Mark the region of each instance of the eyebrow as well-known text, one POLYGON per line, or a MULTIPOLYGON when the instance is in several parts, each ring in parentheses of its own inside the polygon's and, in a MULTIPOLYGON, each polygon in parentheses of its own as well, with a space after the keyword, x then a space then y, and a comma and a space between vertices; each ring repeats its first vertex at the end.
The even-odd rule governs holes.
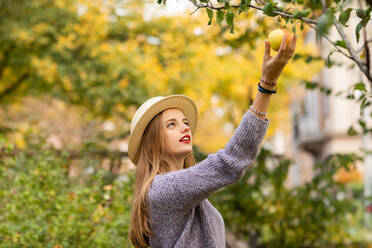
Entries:
MULTIPOLYGON (((172 118, 174 119, 170 119, 165 122, 166 123, 170 122, 171 121, 176 121, 176 119, 172 118)), ((186 118, 182 119, 187 121, 187 119, 186 118)))

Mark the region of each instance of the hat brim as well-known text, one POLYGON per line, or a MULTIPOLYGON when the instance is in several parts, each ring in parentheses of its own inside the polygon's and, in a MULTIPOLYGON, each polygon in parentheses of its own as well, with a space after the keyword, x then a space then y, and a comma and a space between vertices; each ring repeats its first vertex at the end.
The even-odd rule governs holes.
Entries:
POLYGON ((195 131, 198 119, 198 114, 196 105, 194 101, 190 98, 184 95, 172 95, 164 98, 153 104, 141 117, 137 123, 130 136, 128 146, 128 154, 133 163, 137 164, 139 157, 139 147, 142 139, 143 133, 150 121, 158 114, 163 111, 167 109, 174 108, 180 109, 188 120, 192 134, 195 131))

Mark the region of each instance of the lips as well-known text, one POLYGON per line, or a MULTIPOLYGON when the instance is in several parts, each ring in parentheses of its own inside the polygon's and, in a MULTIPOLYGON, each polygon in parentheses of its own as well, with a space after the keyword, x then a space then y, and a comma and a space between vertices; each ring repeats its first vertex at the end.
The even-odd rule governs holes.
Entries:
POLYGON ((190 135, 186 135, 182 137, 179 141, 180 142, 184 142, 188 143, 192 140, 191 139, 190 135))

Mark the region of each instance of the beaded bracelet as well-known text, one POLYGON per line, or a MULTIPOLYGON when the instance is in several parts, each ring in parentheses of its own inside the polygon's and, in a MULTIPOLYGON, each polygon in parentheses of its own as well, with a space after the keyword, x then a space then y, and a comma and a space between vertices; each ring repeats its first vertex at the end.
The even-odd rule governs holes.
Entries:
POLYGON ((271 91, 263 88, 260 86, 260 83, 258 83, 258 90, 263 93, 270 94, 276 94, 277 91, 275 90, 271 91))
POLYGON ((268 113, 265 113, 261 112, 254 108, 253 107, 251 104, 250 109, 259 114, 265 117, 267 114, 268 113))
POLYGON ((261 79, 263 78, 260 78, 260 82, 266 84, 274 86, 274 90, 278 91, 277 90, 277 83, 275 82, 276 83, 272 82, 271 82, 261 79))
POLYGON ((264 80, 261 78, 260 77, 260 81, 263 83, 268 84, 274 86, 278 85, 276 84, 278 83, 271 82, 264 80))

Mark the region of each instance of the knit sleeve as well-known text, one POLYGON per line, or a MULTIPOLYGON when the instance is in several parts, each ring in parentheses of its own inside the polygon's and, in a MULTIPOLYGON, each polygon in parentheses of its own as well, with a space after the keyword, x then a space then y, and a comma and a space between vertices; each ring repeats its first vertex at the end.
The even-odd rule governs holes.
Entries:
POLYGON ((229 141, 224 148, 213 154, 208 155, 206 159, 189 168, 158 175, 154 179, 149 191, 148 196, 149 201, 157 208, 167 209, 170 211, 186 211, 194 207, 207 198, 219 189, 237 181, 242 177, 248 167, 253 164, 257 156, 259 147, 266 133, 269 123, 268 119, 263 120, 248 110, 244 115, 238 127, 229 141))

